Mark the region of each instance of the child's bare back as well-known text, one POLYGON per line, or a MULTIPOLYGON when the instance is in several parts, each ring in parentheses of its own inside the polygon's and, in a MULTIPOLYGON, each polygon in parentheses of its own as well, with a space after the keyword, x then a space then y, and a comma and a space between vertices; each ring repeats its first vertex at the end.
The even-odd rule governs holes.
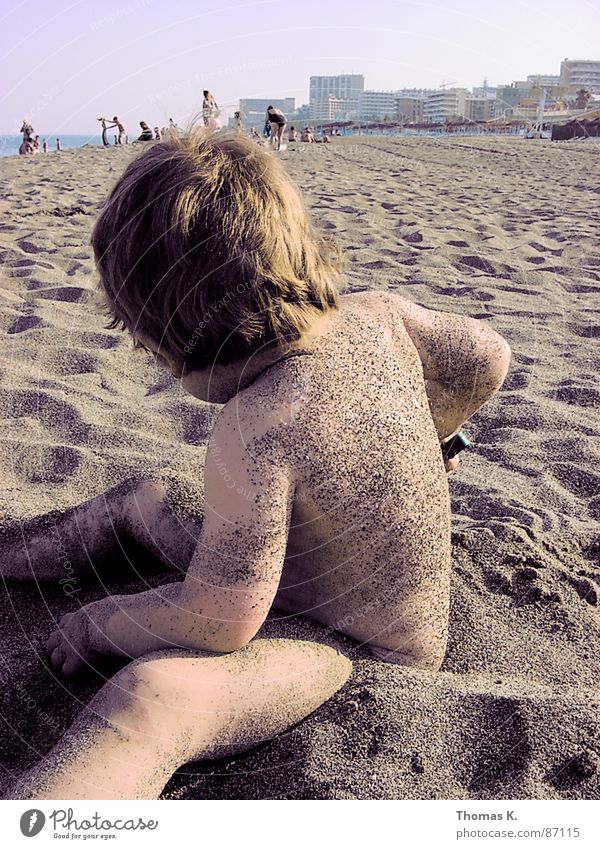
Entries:
POLYGON ((281 611, 305 614, 362 642, 381 647, 383 656, 410 665, 439 667, 445 649, 450 563, 450 521, 448 487, 438 439, 428 404, 421 360, 398 311, 390 313, 390 296, 380 293, 342 296, 339 309, 320 336, 296 350, 297 355, 271 366, 231 403, 251 410, 270 421, 264 463, 285 463, 295 484, 285 563, 274 606, 281 611))

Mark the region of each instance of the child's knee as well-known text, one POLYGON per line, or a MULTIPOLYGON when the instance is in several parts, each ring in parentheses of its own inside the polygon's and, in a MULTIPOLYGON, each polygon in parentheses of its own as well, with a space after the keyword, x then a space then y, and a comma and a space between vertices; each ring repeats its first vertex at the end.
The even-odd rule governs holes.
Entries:
POLYGON ((151 661, 152 654, 127 665, 108 681, 89 706, 102 718, 120 731, 126 737, 137 734, 153 735, 159 731, 161 724, 161 715, 169 709, 169 681, 151 661))

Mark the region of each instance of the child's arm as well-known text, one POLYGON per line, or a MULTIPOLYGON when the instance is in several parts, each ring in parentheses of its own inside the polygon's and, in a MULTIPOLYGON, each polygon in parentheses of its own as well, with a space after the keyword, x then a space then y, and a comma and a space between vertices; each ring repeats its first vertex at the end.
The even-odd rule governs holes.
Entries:
POLYGON ((221 652, 232 651, 244 645, 256 634, 267 615, 278 587, 283 566, 294 491, 292 476, 284 462, 274 457, 273 434, 269 432, 270 442, 251 422, 250 413, 237 406, 235 398, 221 413, 207 449, 205 473, 205 515, 198 545, 184 581, 165 585, 139 594, 109 597, 66 616, 48 642, 53 664, 69 676, 99 654, 110 653, 133 658, 153 650, 176 647, 221 652))
POLYGON ((423 367, 423 373, 432 416, 440 439, 444 439, 458 430, 466 420, 498 391, 504 381, 510 364, 511 352, 509 345, 496 331, 484 322, 460 315, 425 309, 397 295, 392 295, 394 304, 399 311, 405 328, 418 351, 423 367))

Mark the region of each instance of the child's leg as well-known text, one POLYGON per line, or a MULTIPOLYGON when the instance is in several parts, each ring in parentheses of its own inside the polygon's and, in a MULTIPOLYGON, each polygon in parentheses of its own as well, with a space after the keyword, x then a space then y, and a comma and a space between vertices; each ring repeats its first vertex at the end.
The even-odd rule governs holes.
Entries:
POLYGON ((102 688, 64 737, 35 769, 24 775, 8 798, 37 799, 156 799, 173 772, 187 761, 220 757, 245 750, 284 731, 310 714, 341 687, 351 673, 352 663, 334 649, 321 643, 276 639, 257 639, 235 653, 224 655, 171 651, 153 653, 128 665, 102 688))
POLYGON ((190 498, 178 498, 172 486, 159 479, 131 478, 92 499, 66 511, 55 511, 24 523, 16 523, 0 532, 0 573, 6 578, 21 580, 59 580, 65 576, 66 564, 71 577, 93 572, 112 551, 126 551, 127 540, 133 539, 168 566, 183 574, 187 570, 201 526, 200 495, 193 504, 190 498))

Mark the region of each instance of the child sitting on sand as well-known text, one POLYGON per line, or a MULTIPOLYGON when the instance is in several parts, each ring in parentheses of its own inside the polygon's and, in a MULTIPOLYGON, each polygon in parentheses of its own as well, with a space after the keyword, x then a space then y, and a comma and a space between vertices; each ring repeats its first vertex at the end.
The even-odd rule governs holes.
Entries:
POLYGON ((2 551, 5 577, 51 579, 61 572, 56 538, 81 573, 110 549, 112 536, 133 538, 174 570, 174 581, 138 594, 105 597, 65 615, 47 644, 53 666, 68 677, 108 653, 133 661, 106 683, 67 735, 21 783, 17 794, 30 798, 154 798, 175 769, 185 762, 243 750, 297 722, 330 696, 347 680, 351 665, 335 640, 336 630, 369 647, 378 658, 434 671, 442 665, 447 639, 450 569, 450 517, 448 488, 440 444, 501 387, 509 365, 510 347, 491 327, 470 318, 428 310, 384 290, 340 296, 336 288, 340 260, 334 246, 313 232, 299 192, 275 157, 239 135, 202 135, 155 144, 130 164, 114 188, 93 232, 93 244, 112 327, 121 326, 195 397, 223 405, 206 449, 203 522, 160 478, 130 480, 54 520, 55 532, 29 534, 27 558, 17 544, 2 551), (300 614, 324 625, 322 642, 256 637, 272 607, 286 618, 300 614))

